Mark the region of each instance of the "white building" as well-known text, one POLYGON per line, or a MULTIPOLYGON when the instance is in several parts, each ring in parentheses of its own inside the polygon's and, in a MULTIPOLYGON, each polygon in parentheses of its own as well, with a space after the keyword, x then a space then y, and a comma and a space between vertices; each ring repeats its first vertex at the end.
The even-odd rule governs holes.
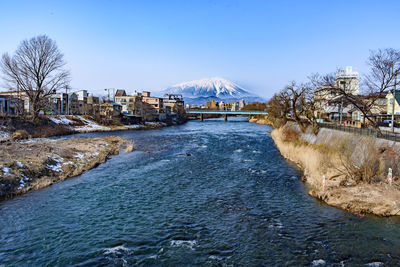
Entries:
POLYGON ((75 92, 74 92, 78 97, 78 101, 82 101, 86 98, 88 97, 88 93, 87 90, 80 90, 75 92))
POLYGON ((315 115, 319 118, 327 117, 333 120, 335 119, 339 119, 341 114, 348 117, 350 113, 349 113, 354 107, 347 101, 343 101, 344 98, 341 94, 337 89, 338 88, 345 90, 348 94, 359 95, 359 85, 358 72, 350 66, 344 68, 337 71, 335 82, 335 86, 331 87, 325 87, 317 89, 314 93, 314 99, 316 104, 316 108, 315 115))
POLYGON ((338 87, 344 89, 345 91, 354 95, 358 95, 359 93, 359 83, 358 74, 357 70, 353 70, 352 66, 347 66, 343 69, 341 69, 337 72, 335 84, 337 88, 338 87))
POLYGON ((246 104, 244 99, 241 99, 239 102, 239 109, 243 109, 241 108, 245 107, 246 104))

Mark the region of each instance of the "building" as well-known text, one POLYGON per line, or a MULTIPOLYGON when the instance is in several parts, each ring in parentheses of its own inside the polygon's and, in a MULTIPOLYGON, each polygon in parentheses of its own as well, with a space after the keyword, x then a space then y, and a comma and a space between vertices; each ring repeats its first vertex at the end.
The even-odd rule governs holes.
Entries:
POLYGON ((155 108, 152 105, 142 101, 142 120, 145 121, 150 121, 159 120, 159 114, 155 108))
MULTIPOLYGON (((386 96, 387 101, 386 104, 386 113, 391 115, 393 112, 393 101, 394 97, 393 95, 393 91, 389 91, 386 96)), ((400 115, 400 90, 396 90, 395 95, 394 110, 394 114, 396 115, 400 115)))
POLYGON ((88 94, 87 90, 80 90, 75 92, 73 92, 77 95, 78 101, 85 101, 87 99, 88 95, 88 94))
POLYGON ((97 117, 100 115, 100 101, 99 97, 92 96, 88 96, 87 99, 86 108, 86 112, 87 114, 92 116, 96 118, 97 117))
POLYGON ((79 113, 79 103, 78 96, 74 91, 73 93, 69 93, 68 98, 69 107, 68 108, 68 115, 78 115, 79 113))
POLYGON ((206 102, 206 108, 209 109, 218 109, 219 104, 217 103, 219 102, 217 102, 212 99, 211 102, 206 102))
MULTIPOLYGON (((338 88, 344 90, 347 94, 359 95, 359 87, 358 72, 350 66, 347 67, 338 71, 336 75, 335 83, 333 87, 326 87, 318 88, 314 93, 314 99, 316 108, 315 112, 315 116, 319 119, 340 120, 340 114, 342 114, 342 120, 345 118, 352 118, 352 111, 354 111, 354 107, 339 93, 338 88)), ((359 114, 353 115, 358 116, 359 114)))
POLYGON ((28 114, 32 112, 32 103, 29 98, 25 91, 7 91, 3 92, 0 92, 0 95, 10 97, 8 98, 13 98, 21 100, 18 102, 23 105, 23 110, 21 107, 21 112, 28 113, 28 114))
POLYGON ((238 111, 239 109, 239 103, 238 102, 234 100, 235 101, 232 101, 231 111, 238 111))
POLYGON ((242 98, 239 102, 239 109, 241 109, 245 107, 246 105, 244 98, 243 100, 242 98))
POLYGON ((224 101, 220 101, 218 105, 220 110, 225 110, 226 106, 225 108, 225 102, 224 101))
POLYGON ((335 86, 344 90, 349 94, 358 95, 359 93, 359 85, 358 72, 355 70, 353 70, 352 66, 347 66, 343 69, 340 69, 337 73, 336 75, 335 86))
POLYGON ((68 104, 68 94, 64 93, 59 93, 49 96, 49 103, 48 112, 49 112, 54 115, 59 115, 68 114, 68 109, 69 111, 68 104))
POLYGON ((129 96, 122 94, 118 96, 116 94, 115 99, 115 103, 117 103, 121 105, 121 113, 125 115, 135 116, 133 117, 141 118, 142 116, 143 105, 142 100, 140 96, 129 96))
POLYGON ((141 98, 143 104, 144 102, 143 109, 143 113, 145 120, 149 120, 151 121, 155 120, 157 121, 161 119, 162 120, 165 115, 165 110, 163 104, 163 98, 153 97, 151 97, 150 92, 146 91, 144 91, 143 90, 141 98))
POLYGON ((165 108, 169 107, 170 109, 170 114, 178 114, 182 115, 184 112, 184 103, 183 96, 180 94, 165 94, 163 98, 163 104, 165 108))
POLYGON ((119 97, 126 96, 126 91, 122 89, 118 89, 115 94, 115 97, 119 97))
POLYGON ((121 105, 111 102, 113 103, 101 103, 100 106, 99 110, 100 116, 107 120, 119 120, 121 116, 121 109, 122 109, 121 105))
POLYGON ((23 101, 15 97, 6 95, 0 95, 0 115, 15 115, 19 114, 23 112, 23 101))

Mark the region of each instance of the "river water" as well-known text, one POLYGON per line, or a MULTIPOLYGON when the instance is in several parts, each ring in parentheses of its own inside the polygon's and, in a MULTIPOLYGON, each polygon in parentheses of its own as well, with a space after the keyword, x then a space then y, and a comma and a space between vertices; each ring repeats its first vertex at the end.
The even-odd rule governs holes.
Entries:
POLYGON ((0 203, 0 266, 66 266, 129 266, 133 265, 152 266, 271 266, 309 266, 313 265, 340 266, 375 266, 400 264, 400 220, 395 218, 381 218, 370 216, 360 218, 338 209, 330 207, 309 196, 305 185, 300 181, 301 171, 281 157, 269 134, 272 129, 268 126, 249 123, 240 118, 230 118, 229 123, 221 120, 190 121, 186 124, 157 130, 83 134, 70 137, 117 135, 134 141, 137 150, 131 153, 118 155, 96 168, 80 176, 28 194, 0 203))

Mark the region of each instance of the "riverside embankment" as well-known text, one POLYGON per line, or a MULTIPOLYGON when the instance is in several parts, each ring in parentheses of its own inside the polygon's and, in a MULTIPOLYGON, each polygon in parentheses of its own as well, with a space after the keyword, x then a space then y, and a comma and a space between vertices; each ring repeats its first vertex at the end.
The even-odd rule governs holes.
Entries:
POLYGON ((322 200, 328 204, 348 211, 357 215, 366 214, 373 214, 383 216, 400 215, 400 186, 397 177, 399 172, 398 167, 399 147, 397 143, 342 132, 328 129, 321 129, 316 136, 310 130, 302 134, 295 124, 289 123, 283 127, 272 131, 271 135, 276 145, 283 156, 298 165, 304 172, 303 180, 309 188, 309 194, 322 200), (393 169, 393 181, 391 186, 386 179, 389 167, 393 169))
POLYGON ((17 142, 11 141, 0 143, 0 201, 33 190, 39 189, 64 180, 71 177, 77 176, 88 170, 89 170, 104 162, 113 155, 118 154, 120 147, 129 152, 133 149, 133 145, 129 142, 119 137, 114 137, 86 138, 59 140, 51 140, 35 139, 17 142))
MULTIPOLYGON (((165 123, 161 122, 146 122, 128 125, 117 122, 107 125, 103 125, 96 121, 91 116, 69 115, 60 115, 56 116, 43 116, 39 118, 34 122, 29 119, 20 117, 0 117, 0 142, 2 142, 10 140, 32 138, 42 138, 56 136, 67 135, 77 133, 100 132, 106 132, 128 130, 145 130, 159 128, 169 126, 165 123), (18 138, 13 137, 13 134, 18 131, 22 131, 25 133, 18 138)), ((175 124, 183 123, 185 121, 174 121, 175 124)))

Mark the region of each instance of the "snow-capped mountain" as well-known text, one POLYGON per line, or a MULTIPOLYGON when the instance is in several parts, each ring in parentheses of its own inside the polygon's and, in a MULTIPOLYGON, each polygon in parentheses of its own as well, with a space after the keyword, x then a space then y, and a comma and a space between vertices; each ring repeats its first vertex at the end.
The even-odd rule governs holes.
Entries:
POLYGON ((186 104, 204 104, 212 99, 216 101, 230 101, 235 100, 244 99, 248 102, 261 101, 265 100, 256 95, 246 90, 242 87, 230 81, 223 78, 217 77, 212 78, 208 78, 187 82, 181 83, 173 86, 161 92, 163 93, 182 94, 186 104))

